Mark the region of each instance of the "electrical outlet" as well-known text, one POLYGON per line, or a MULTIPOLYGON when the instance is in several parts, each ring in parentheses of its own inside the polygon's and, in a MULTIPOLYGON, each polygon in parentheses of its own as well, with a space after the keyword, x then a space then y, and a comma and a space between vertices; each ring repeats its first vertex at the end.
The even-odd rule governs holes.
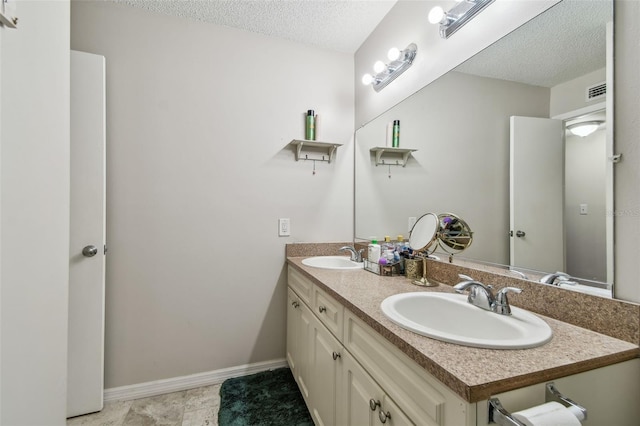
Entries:
POLYGON ((278 233, 279 236, 290 236, 290 231, 291 233, 290 226, 290 219, 288 218, 280 218, 279 220, 278 233))
POLYGON ((408 220, 408 231, 410 232, 415 224, 417 219, 416 217, 409 217, 408 220))

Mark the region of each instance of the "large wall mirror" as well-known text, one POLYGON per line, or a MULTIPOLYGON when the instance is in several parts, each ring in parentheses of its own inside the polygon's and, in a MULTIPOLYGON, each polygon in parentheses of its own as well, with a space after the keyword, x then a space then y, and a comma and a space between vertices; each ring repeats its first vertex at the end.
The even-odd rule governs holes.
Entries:
POLYGON ((613 218, 611 214, 613 199, 612 160, 612 112, 607 110, 613 93, 607 92, 607 56, 612 57, 613 2, 563 0, 516 30, 356 131, 355 158, 355 236, 357 241, 408 234, 411 219, 428 212, 452 212, 465 219, 473 231, 473 245, 460 256, 476 261, 503 265, 520 271, 564 272, 585 285, 610 291, 613 274, 613 218), (387 146, 388 125, 400 119, 400 149, 413 149, 405 165, 403 154, 386 151, 376 156, 376 148, 387 146), (587 136, 574 136, 575 124, 589 122, 595 125, 595 131, 587 136))

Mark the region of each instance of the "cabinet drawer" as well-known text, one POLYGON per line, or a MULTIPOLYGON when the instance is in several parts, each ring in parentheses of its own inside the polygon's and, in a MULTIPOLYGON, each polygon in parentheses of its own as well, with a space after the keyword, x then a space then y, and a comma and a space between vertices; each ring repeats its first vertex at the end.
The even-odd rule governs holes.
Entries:
POLYGON ((399 407, 415 424, 439 426, 452 425, 467 425, 475 422, 475 413, 467 413, 467 403, 430 375, 421 367, 349 311, 346 311, 344 321, 344 345, 396 403, 399 407))
POLYGON ((313 309, 314 313, 320 320, 338 340, 342 341, 343 323, 343 316, 344 310, 343 306, 332 297, 316 286, 314 286, 314 296, 313 309))
POLYGON ((307 305, 311 306, 311 304, 313 293, 313 284, 310 280, 306 278, 298 271, 292 267, 288 267, 288 284, 296 293, 307 305))

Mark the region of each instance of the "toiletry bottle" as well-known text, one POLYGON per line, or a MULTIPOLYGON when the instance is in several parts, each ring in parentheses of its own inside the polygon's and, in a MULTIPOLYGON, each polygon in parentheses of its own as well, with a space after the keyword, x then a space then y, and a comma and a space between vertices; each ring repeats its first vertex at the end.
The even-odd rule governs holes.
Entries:
POLYGON ((393 126, 392 147, 396 147, 395 148, 399 147, 400 133, 400 122, 399 120, 395 120, 394 119, 393 126))
POLYGON ((381 256, 381 248, 377 241, 374 238, 368 246, 368 255, 367 257, 369 262, 379 263, 378 262, 381 256))
POLYGON ((315 141, 315 129, 316 119, 314 110, 308 110, 306 118, 305 133, 305 138, 306 140, 315 141))
POLYGON ((394 244, 391 241, 390 236, 385 236, 384 239, 384 243, 383 243, 381 248, 383 252, 383 253, 388 250, 389 250, 393 251, 395 248, 394 244))

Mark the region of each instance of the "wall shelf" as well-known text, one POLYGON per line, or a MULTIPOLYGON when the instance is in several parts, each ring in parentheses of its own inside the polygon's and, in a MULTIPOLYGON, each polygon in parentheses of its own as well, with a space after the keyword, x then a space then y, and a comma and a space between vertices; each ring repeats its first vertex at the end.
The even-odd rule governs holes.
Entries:
POLYGON ((408 160, 412 153, 413 152, 417 151, 417 149, 398 148, 390 147, 375 147, 370 149, 370 153, 371 152, 375 153, 376 161, 376 166, 381 165, 400 165, 403 167, 405 167, 408 160), (397 159, 391 162, 386 162, 383 156, 386 154, 391 154, 397 157, 398 155, 402 156, 402 160, 397 159))
POLYGON ((326 142, 293 139, 290 143, 294 148, 296 161, 303 160, 325 161, 331 163, 332 159, 335 158, 336 149, 343 144, 341 144, 326 142), (306 148, 312 148, 307 151, 313 152, 317 155, 326 153, 326 159, 324 154, 321 158, 310 158, 307 153, 303 156, 302 152, 308 149, 306 148))

